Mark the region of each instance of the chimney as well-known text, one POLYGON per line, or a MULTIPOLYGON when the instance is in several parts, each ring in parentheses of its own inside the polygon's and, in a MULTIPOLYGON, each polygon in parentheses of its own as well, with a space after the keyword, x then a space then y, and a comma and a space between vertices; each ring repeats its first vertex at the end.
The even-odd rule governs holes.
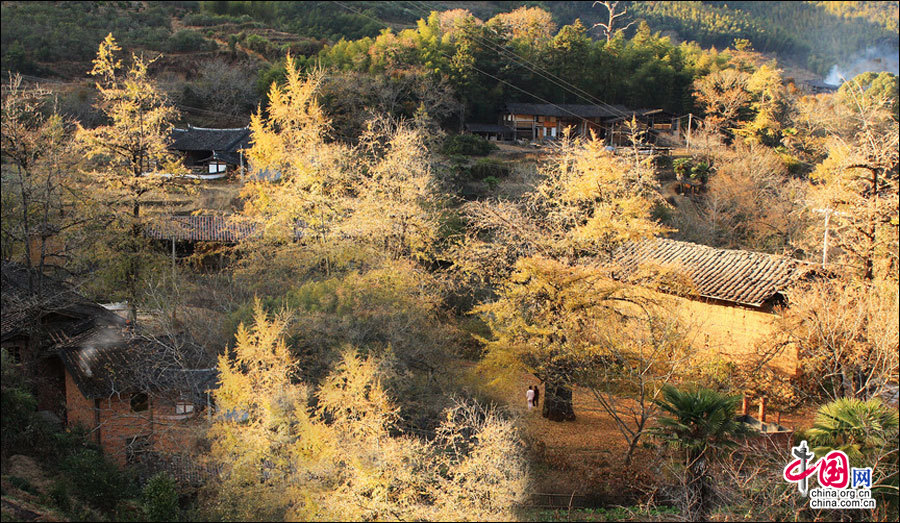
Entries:
POLYGON ((741 415, 747 415, 748 413, 748 399, 746 395, 745 394, 742 398, 741 415))
POLYGON ((766 408, 767 398, 764 396, 760 398, 759 411, 759 421, 764 423, 766 420, 766 408))

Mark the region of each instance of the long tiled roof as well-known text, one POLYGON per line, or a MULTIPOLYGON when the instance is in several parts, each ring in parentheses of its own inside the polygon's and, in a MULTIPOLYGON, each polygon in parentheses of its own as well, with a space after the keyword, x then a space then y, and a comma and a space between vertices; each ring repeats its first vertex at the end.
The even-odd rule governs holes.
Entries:
POLYGON ((121 324, 121 318, 81 295, 77 290, 58 280, 46 275, 42 276, 35 270, 14 262, 2 262, 2 293, 0 293, 0 336, 4 341, 20 334, 26 334, 39 327, 52 336, 57 330, 71 334, 90 327, 95 324, 121 324), (69 319, 50 323, 42 322, 41 318, 50 314, 55 314, 69 319), (35 286, 39 277, 42 281, 41 288, 35 289, 29 283, 29 278, 35 286))
POLYGON ((576 104, 545 104, 523 103, 506 103, 506 112, 512 114, 521 114, 570 118, 575 116, 585 118, 610 118, 620 116, 631 111, 625 107, 620 105, 608 105, 602 106, 598 105, 576 104))
POLYGON ((255 234, 258 229, 254 223, 240 222, 225 216, 209 215, 198 215, 196 216, 174 216, 161 223, 155 223, 148 225, 145 231, 146 235, 153 239, 164 240, 218 242, 223 243, 236 243, 255 234))
POLYGON ((813 265, 792 258, 748 251, 720 249, 691 243, 665 239, 656 239, 647 241, 630 243, 619 250, 615 257, 624 275, 634 273, 639 266, 647 264, 672 267, 681 270, 692 282, 695 291, 699 296, 757 307, 761 306, 768 300, 783 292, 801 278, 815 269, 813 265))
POLYGON ((464 128, 468 131, 473 132, 499 133, 504 134, 511 134, 515 131, 510 127, 504 125, 480 123, 466 123, 464 128))
POLYGON ((172 133, 172 142, 170 149, 182 151, 206 151, 235 152, 241 149, 249 148, 250 137, 251 133, 249 127, 220 129, 189 127, 185 129, 174 129, 172 133))

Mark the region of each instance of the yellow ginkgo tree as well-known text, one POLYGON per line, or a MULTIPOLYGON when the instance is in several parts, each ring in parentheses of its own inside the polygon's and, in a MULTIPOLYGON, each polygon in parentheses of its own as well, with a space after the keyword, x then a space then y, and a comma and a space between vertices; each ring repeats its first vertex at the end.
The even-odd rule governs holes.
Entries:
POLYGON ((207 486, 210 514, 229 520, 349 521, 354 520, 460 520, 485 521, 512 518, 514 507, 524 499, 527 477, 523 448, 513 423, 497 412, 463 400, 446 412, 443 420, 430 439, 404 434, 398 408, 385 385, 386 368, 377 358, 362 358, 357 350, 346 346, 337 365, 315 390, 298 380, 297 363, 283 337, 287 315, 269 317, 257 302, 252 326, 238 328, 235 347, 219 358, 220 387, 215 393, 217 417, 210 431, 212 444, 210 456, 220 472, 216 480, 207 486))
POLYGON ((83 157, 89 162, 85 170, 97 190, 93 193, 98 202, 109 210, 111 217, 110 224, 126 238, 123 243, 125 253, 123 265, 129 298, 133 306, 137 297, 140 268, 142 231, 146 217, 141 214, 150 193, 170 185, 173 180, 186 172, 178 157, 168 149, 169 137, 178 113, 149 75, 148 69, 153 61, 134 54, 126 67, 117 55, 121 49, 110 32, 100 45, 90 74, 95 77, 98 95, 95 107, 105 116, 106 124, 89 129, 78 124, 76 139, 83 157))

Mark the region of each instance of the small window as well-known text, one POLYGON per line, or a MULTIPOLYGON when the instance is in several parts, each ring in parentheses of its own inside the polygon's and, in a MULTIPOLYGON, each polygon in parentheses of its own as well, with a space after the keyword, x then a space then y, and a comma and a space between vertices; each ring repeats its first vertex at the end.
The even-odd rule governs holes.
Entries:
POLYGON ((149 406, 149 396, 145 393, 136 393, 131 396, 130 404, 132 412, 140 412, 148 410, 149 406))
POLYGON ((227 164, 223 163, 215 162, 211 162, 209 165, 209 173, 212 174, 222 173, 226 172, 227 164))
POLYGON ((178 401, 175 406, 175 415, 183 415, 190 414, 194 412, 194 406, 192 403, 184 401, 178 401))

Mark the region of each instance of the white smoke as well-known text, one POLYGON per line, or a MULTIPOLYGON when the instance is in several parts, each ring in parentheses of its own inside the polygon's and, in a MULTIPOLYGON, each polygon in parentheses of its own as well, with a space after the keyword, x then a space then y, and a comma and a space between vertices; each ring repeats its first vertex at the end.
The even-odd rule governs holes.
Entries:
POLYGON ((849 80, 864 72, 880 72, 887 71, 898 75, 898 47, 890 45, 880 45, 871 47, 850 57, 845 64, 834 64, 824 82, 828 84, 838 86, 842 84, 845 80, 849 80))

